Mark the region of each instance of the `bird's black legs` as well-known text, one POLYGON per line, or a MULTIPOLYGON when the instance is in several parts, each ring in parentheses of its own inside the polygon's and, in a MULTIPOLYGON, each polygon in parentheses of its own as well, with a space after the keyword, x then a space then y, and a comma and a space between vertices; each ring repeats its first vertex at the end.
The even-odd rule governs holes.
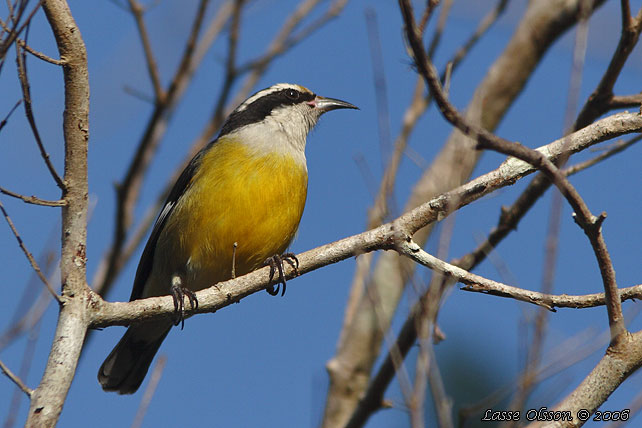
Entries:
POLYGON ((272 281, 277 270, 278 272, 278 281, 276 285, 270 285, 266 290, 270 295, 274 296, 279 293, 279 288, 282 284, 282 290, 281 295, 285 295, 286 285, 286 279, 284 273, 284 267, 283 262, 287 262, 294 270, 295 275, 298 275, 298 269, 299 263, 294 253, 285 253, 282 255, 275 255, 267 259, 264 264, 270 266, 270 281, 272 281))
POLYGON ((172 279, 171 292, 174 304, 174 326, 181 324, 181 329, 184 329, 185 311, 184 297, 187 297, 189 301, 191 309, 198 309, 198 301, 194 292, 182 286, 182 279, 178 276, 174 276, 172 279))

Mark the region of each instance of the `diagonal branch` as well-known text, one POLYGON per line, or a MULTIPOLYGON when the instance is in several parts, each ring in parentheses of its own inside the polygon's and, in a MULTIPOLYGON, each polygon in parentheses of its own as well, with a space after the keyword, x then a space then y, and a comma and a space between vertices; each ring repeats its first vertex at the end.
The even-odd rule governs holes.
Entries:
POLYGON ((5 127, 10 117, 13 113, 18 107, 22 101, 23 100, 20 100, 16 102, 16 103, 9 111, 5 117, 0 122, 0 130, 5 127))
POLYGON ((26 56, 20 47, 17 44, 16 49, 16 58, 18 70, 18 74, 23 96, 25 114, 43 159, 51 175, 61 190, 65 191, 65 185, 55 169, 45 148, 36 125, 35 119, 33 112, 31 100, 30 85, 28 79, 27 73, 26 56))
POLYGON ((622 0, 622 27, 620 39, 612 57, 608 67, 600 82, 588 99, 575 122, 574 129, 580 129, 593 121, 602 114, 606 112, 613 97, 613 88, 629 56, 639 39, 642 28, 642 7, 639 11, 637 17, 633 18, 630 13, 630 8, 628 0, 622 0))
POLYGON ((20 235, 3 205, 0 201, 0 211, 3 215, 9 226, 21 249, 27 258, 30 264, 38 277, 43 283, 49 291, 50 293, 58 302, 60 305, 62 302, 61 297, 57 294, 51 285, 42 272, 38 264, 31 253, 27 249, 20 235))
POLYGON ((9 36, 4 40, 0 40, 0 69, 1 69, 6 53, 10 47, 22 32, 28 26, 43 2, 45 0, 40 0, 34 7, 22 24, 17 28, 18 25, 28 2, 26 0, 21 2, 17 14, 11 14, 12 16, 13 28, 10 29, 6 28, 6 24, 4 22, 2 26, 9 36))
POLYGON ((607 298, 607 310, 612 333, 612 344, 616 345, 626 332, 620 302, 617 298, 617 286, 613 266, 601 232, 601 225, 606 216, 603 212, 598 218, 592 214, 578 193, 557 167, 540 152, 528 148, 518 143, 514 143, 503 139, 467 121, 450 103, 443 92, 439 79, 433 65, 425 54, 422 43, 418 37, 411 5, 408 0, 400 0, 400 5, 406 28, 406 35, 414 56, 419 71, 426 81, 444 117, 462 132, 477 141, 478 148, 491 149, 512 156, 530 163, 546 174, 549 179, 556 185, 574 210, 574 219, 583 230, 588 237, 598 262, 607 298))
POLYGON ((17 376, 0 360, 0 370, 21 390, 29 397, 31 397, 33 390, 25 385, 21 379, 17 376))
POLYGON ((146 61, 148 71, 154 92, 156 101, 162 104, 165 99, 165 92, 161 86, 158 67, 154 56, 153 51, 144 19, 144 14, 145 10, 142 5, 135 0, 129 0, 129 10, 133 16, 140 36, 146 61))

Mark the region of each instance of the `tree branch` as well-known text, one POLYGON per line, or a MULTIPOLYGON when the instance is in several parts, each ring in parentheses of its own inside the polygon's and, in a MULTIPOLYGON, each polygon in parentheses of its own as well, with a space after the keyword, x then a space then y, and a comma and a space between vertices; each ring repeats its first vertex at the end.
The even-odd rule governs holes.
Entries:
POLYGON ((57 207, 61 207, 65 205, 65 200, 46 200, 39 198, 35 196, 26 196, 1 187, 0 188, 0 193, 4 194, 11 197, 19 199, 26 203, 31 204, 43 206, 57 207))
POLYGON ((65 145, 65 166, 63 199, 67 202, 62 209, 62 240, 61 263, 62 303, 52 346, 42 380, 32 395, 26 427, 52 427, 56 425, 74 375, 84 340, 88 321, 87 299, 89 290, 86 284, 86 234, 88 203, 87 152, 89 133, 89 85, 85 44, 65 0, 45 0, 42 5, 56 40, 60 57, 67 59, 63 67, 65 96, 65 107, 63 115, 63 130, 65 145))
POLYGON ((161 104, 164 103, 166 94, 161 85, 160 80, 158 66, 154 56, 148 32, 145 25, 144 16, 144 8, 135 0, 129 0, 129 10, 133 16, 140 36, 146 61, 148 71, 154 92, 156 101, 161 104))
POLYGON ((588 237, 598 262, 607 298, 607 310, 612 331, 612 343, 616 344, 626 332, 621 309, 621 304, 617 297, 617 285, 615 279, 615 272, 601 232, 601 225, 606 216, 603 212, 598 218, 592 214, 576 190, 554 164, 537 151, 528 148, 518 143, 511 142, 498 137, 466 120, 450 103, 443 92, 436 72, 430 61, 425 54, 422 43, 417 35, 411 6, 407 0, 399 0, 406 27, 406 34, 414 56, 417 67, 429 86, 444 117, 463 133, 476 141, 478 148, 484 148, 494 150, 526 161, 534 165, 548 176, 560 190, 574 210, 575 214, 574 219, 583 230, 588 237))
POLYGON ((14 374, 0 359, 0 370, 21 390, 29 397, 33 394, 33 390, 26 386, 19 377, 14 374))
POLYGON ((16 48, 16 57, 19 79, 23 95, 23 104, 26 116, 39 149, 46 166, 54 180, 60 189, 64 191, 65 189, 65 185, 55 169, 45 148, 36 125, 35 118, 33 112, 31 100, 30 87, 27 74, 26 57, 18 45, 16 48))
POLYGON ((4 207, 4 206, 0 201, 0 210, 5 218, 9 226, 21 249, 27 258, 31 266, 38 277, 43 283, 49 291, 52 296, 61 304, 61 298, 56 292, 50 284, 42 272, 38 264, 31 253, 29 252, 16 228, 4 207))

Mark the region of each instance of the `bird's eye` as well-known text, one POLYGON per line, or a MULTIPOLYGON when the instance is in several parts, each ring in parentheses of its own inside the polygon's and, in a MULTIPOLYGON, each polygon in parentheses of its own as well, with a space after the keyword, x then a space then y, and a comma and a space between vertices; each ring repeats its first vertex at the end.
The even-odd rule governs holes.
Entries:
POLYGON ((290 99, 291 100, 295 101, 299 98, 300 94, 299 92, 293 89, 287 89, 285 93, 286 97, 290 99))

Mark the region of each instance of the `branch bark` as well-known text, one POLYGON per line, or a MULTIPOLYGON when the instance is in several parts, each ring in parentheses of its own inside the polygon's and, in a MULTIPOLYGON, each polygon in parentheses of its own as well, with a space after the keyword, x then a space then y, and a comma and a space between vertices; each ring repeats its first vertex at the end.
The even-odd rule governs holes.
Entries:
POLYGON ((32 394, 26 427, 52 427, 56 425, 74 375, 86 332, 88 321, 87 299, 89 290, 86 284, 86 234, 88 199, 87 158, 89 131, 89 86, 86 49, 79 30, 65 0, 45 0, 42 5, 56 40, 60 55, 65 61, 63 68, 65 95, 65 109, 63 115, 63 131, 65 144, 64 195, 65 205, 62 209, 62 240, 61 263, 62 300, 58 322, 52 346, 42 380, 32 394))

